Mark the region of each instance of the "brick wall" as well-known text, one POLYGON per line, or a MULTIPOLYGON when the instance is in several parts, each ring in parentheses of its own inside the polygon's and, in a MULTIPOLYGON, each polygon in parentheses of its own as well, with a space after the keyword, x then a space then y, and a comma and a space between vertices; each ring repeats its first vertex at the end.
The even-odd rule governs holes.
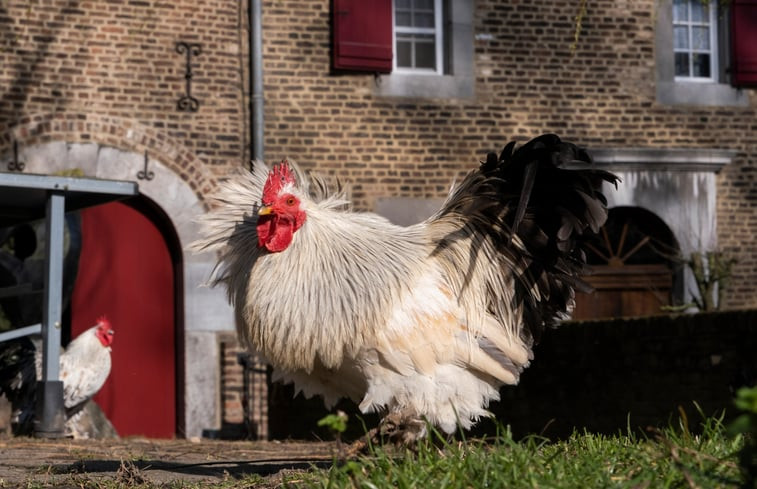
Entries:
MULTIPOLYGON (((279 0, 263 2, 266 157, 271 163, 286 156, 351 183, 358 208, 373 209, 379 196, 441 197, 452 180, 512 138, 525 139, 549 130, 589 147, 650 147, 723 148, 739 150, 738 158, 719 175, 719 236, 722 249, 739 259, 727 307, 757 306, 757 263, 747 245, 756 227, 754 170, 756 134, 754 103, 747 107, 666 106, 655 99, 655 21, 660 3, 653 0, 589 1, 578 43, 573 47, 574 21, 580 2, 564 1, 505 2, 476 0, 473 33, 488 35, 475 41, 475 97, 470 99, 417 99, 373 95, 376 80, 372 74, 331 74, 330 69, 330 0, 279 0)), ((79 121, 107 118, 121 124, 106 132, 71 131, 46 136, 88 139, 127 148, 140 146, 129 138, 129 126, 144 128, 156 135, 141 144, 148 148, 163 138, 177 145, 188 163, 179 165, 183 177, 193 181, 192 168, 202 168, 202 182, 192 182, 201 195, 214 186, 214 178, 245 161, 248 129, 246 97, 247 77, 246 3, 217 0, 201 4, 190 1, 71 2, 56 0, 39 5, 9 0, 0 10, 0 154, 8 154, 12 138, 27 144, 22 126, 35 119, 79 121), (192 94, 201 101, 198 113, 176 111, 176 102, 184 92, 185 57, 174 50, 176 41, 200 42, 203 51, 193 62, 192 94)), ((46 126, 40 126, 35 137, 43 139, 46 126)))
POLYGON ((0 10, 0 134, 5 135, 26 117, 41 113, 102 114, 119 117, 151 127, 169 138, 177 140, 206 165, 227 165, 241 161, 245 135, 240 77, 240 55, 244 42, 239 33, 240 9, 236 2, 221 1, 197 2, 162 2, 135 0, 124 2, 85 1, 79 2, 53 0, 39 5, 23 1, 4 2, 0 10), (201 101, 198 113, 178 112, 175 104, 184 92, 185 58, 174 49, 177 41, 202 43, 202 53, 194 60, 192 94, 201 101))
MULTIPOLYGON (((757 225, 754 172, 757 136, 754 105, 744 108, 664 106, 656 102, 654 28, 659 1, 589 1, 579 41, 573 50, 574 17, 578 12, 578 2, 476 2, 475 31, 492 35, 493 41, 475 41, 476 94, 473 100, 422 100, 372 96, 373 75, 329 74, 329 29, 328 2, 280 2, 264 7, 266 107, 266 154, 271 161, 288 155, 308 167, 339 175, 353 184, 353 195, 364 208, 373 208, 378 197, 389 196, 438 197, 444 193, 451 179, 466 171, 488 151, 497 150, 510 138, 526 139, 545 131, 555 131, 588 147, 716 148, 737 149, 740 153, 735 162, 720 174, 718 188, 719 241, 725 252, 736 256, 735 285, 726 298, 726 307, 755 307, 757 269, 751 244, 757 225)), ((680 402, 691 413, 691 399, 702 401, 708 409, 729 404, 729 391, 720 389, 702 398, 702 390, 714 386, 704 383, 690 396, 679 390, 676 397, 635 413, 640 424, 654 419, 662 423, 680 402)), ((294 408, 276 407, 277 412, 308 412, 311 423, 300 432, 304 437, 322 411, 317 401, 303 401, 294 408)), ((601 420, 605 429, 623 429, 630 404, 613 404, 619 409, 601 420)), ((542 429, 547 416, 522 429, 542 429)), ((685 385, 693 388, 697 377, 707 375, 697 370, 685 385)), ((671 333, 664 348, 676 349, 676 336, 671 333)), ((291 391, 277 386, 283 393, 277 399, 287 402, 291 391)), ((704 349, 713 336, 706 336, 697 347, 704 349)), ((570 357, 563 351, 558 358, 569 365, 570 357)), ((655 346, 633 343, 638 350, 655 346)), ((565 388, 562 397, 570 397, 571 389, 565 388)), ((634 357, 636 362, 648 361, 648 357, 634 357)), ((708 354, 696 361, 709 362, 708 354)), ((651 327, 644 332, 655 337, 651 327)), ((571 386, 581 389, 579 380, 571 386)), ((522 390, 507 399, 517 398, 522 390)))
POLYGON ((336 174, 353 184, 353 196, 362 208, 374 208, 377 197, 387 196, 439 197, 452 180, 480 160, 487 151, 498 149, 511 138, 525 139, 549 130, 589 147, 717 148, 738 150, 735 162, 720 173, 718 184, 719 243, 723 250, 737 259, 733 286, 724 303, 729 308, 757 306, 757 266, 752 251, 743 245, 754 235, 757 216, 754 211, 755 187, 754 174, 756 133, 754 103, 746 107, 670 106, 656 102, 655 22, 660 1, 589 1, 578 42, 573 45, 578 2, 476 2, 475 33, 489 34, 493 40, 475 40, 476 96, 472 99, 448 100, 414 99, 373 96, 373 75, 330 75, 328 2, 277 2, 264 5, 266 108, 266 154, 271 161, 288 155, 308 167, 336 174))
MULTIPOLYGON (((757 262, 752 244, 756 229, 757 116, 754 90, 747 90, 752 103, 746 107, 671 106, 656 102, 655 25, 659 0, 588 1, 578 44, 572 46, 579 1, 538 0, 530 2, 475 0, 474 34, 485 34, 474 40, 475 96, 467 99, 420 99, 374 95, 375 76, 368 74, 333 74, 330 70, 330 0, 269 0, 263 2, 265 109, 265 151, 269 163, 287 157, 351 183, 358 209, 373 209, 379 197, 394 196, 430 198, 443 196, 452 180, 474 166, 488 151, 500 149, 509 139, 524 140, 549 130, 591 148, 718 148, 738 150, 738 157, 718 175, 718 232, 721 249, 738 260, 725 306, 731 308, 757 307, 757 262)), ((149 154, 171 168, 203 199, 230 168, 244 164, 248 154, 246 2, 176 0, 79 1, 51 0, 45 3, 11 0, 0 5, 0 157, 7 162, 14 139, 23 146, 45 141, 92 142, 149 154), (185 92, 185 58, 174 48, 178 41, 201 43, 202 53, 193 60, 192 94, 201 102, 197 113, 177 111, 176 102, 185 92)))
POLYGON ((292 15, 304 2, 276 2, 276 8, 264 14, 264 30, 274 38, 266 46, 266 84, 267 154, 271 157, 288 154, 308 164, 335 171, 355 182, 355 195, 371 208, 377 195, 438 196, 446 190, 452 178, 473 167, 489 151, 499 149, 512 138, 526 139, 544 131, 555 131, 588 145, 670 145, 676 142, 646 126, 654 117, 647 114, 655 98, 652 2, 628 2, 628 8, 617 8, 615 2, 593 2, 584 21, 580 44, 572 51, 577 2, 476 2, 475 32, 490 34, 494 41, 475 41, 476 93, 475 99, 427 100, 372 96, 373 75, 329 75, 329 35, 328 2, 308 2, 306 15, 292 15), (313 55, 302 49, 305 42, 313 55))

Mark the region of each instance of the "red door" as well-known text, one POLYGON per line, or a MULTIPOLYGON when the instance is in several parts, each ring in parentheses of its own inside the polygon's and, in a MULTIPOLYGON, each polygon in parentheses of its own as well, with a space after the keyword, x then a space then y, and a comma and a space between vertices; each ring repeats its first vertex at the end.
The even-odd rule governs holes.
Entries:
POLYGON ((139 211, 122 203, 111 203, 82 211, 82 246, 78 272, 71 304, 72 338, 92 326, 102 314, 110 318, 115 334, 112 350, 112 368, 108 380, 95 399, 121 436, 138 435, 161 438, 174 437, 176 428, 176 403, 174 281, 173 263, 165 239, 154 223, 139 211))

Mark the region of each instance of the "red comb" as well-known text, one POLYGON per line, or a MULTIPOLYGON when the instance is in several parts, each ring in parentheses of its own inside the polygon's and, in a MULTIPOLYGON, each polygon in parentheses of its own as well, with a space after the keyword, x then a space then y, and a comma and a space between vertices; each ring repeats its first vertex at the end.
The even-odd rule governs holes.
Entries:
POLYGON ((289 167, 287 160, 283 160, 280 164, 275 166, 269 173, 268 177, 263 189, 263 204, 273 202, 278 194, 285 185, 296 183, 294 176, 289 167))
POLYGON ((112 329, 112 327, 110 321, 104 316, 102 316, 98 318, 97 323, 98 326, 102 326, 108 329, 112 329))

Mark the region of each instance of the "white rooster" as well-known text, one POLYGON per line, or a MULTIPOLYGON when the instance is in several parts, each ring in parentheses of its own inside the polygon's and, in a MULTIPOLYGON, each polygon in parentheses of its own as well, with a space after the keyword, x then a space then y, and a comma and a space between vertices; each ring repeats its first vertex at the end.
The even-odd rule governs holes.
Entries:
MULTIPOLYGON (((60 379, 63 383, 66 435, 76 438, 87 438, 87 432, 78 427, 79 417, 87 401, 93 397, 102 387, 110 374, 111 366, 111 345, 113 341, 114 333, 109 320, 103 317, 97 320, 96 325, 78 335, 60 355, 60 379)), ((41 349, 36 347, 27 337, 0 346, 0 392, 4 393, 11 402, 13 412, 11 422, 15 434, 31 434, 36 404, 37 381, 41 379, 42 361, 41 349)))
POLYGON ((498 399, 500 386, 517 383, 521 372, 532 359, 532 347, 543 329, 568 316, 585 260, 578 242, 585 234, 596 233, 607 217, 606 202, 599 189, 603 181, 618 183, 615 175, 592 168, 588 153, 554 135, 543 135, 516 149, 511 142, 498 157, 491 152, 484 163, 453 188, 440 210, 424 222, 402 228, 375 214, 352 212, 343 192, 330 193, 320 178, 307 179, 294 164, 285 161, 271 170, 256 162, 252 172, 238 172, 222 184, 214 211, 204 218, 204 238, 193 245, 194 249, 219 251, 219 264, 213 281, 225 285, 235 310, 239 337, 271 363, 278 379, 294 383, 306 396, 321 395, 329 406, 345 396, 358 402, 362 412, 383 412, 381 430, 395 440, 409 442, 425 434, 426 420, 447 433, 454 432, 458 423, 467 429, 485 414, 490 401, 498 399), (567 169, 566 164, 583 165, 583 169, 567 169))

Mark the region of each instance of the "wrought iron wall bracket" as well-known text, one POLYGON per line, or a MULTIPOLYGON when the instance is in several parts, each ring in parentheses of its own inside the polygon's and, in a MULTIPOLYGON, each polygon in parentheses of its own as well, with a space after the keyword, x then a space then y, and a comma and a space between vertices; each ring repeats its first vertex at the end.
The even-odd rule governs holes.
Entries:
POLYGON ((13 145, 13 160, 9 162, 7 166, 8 170, 12 172, 17 171, 22 172, 25 167, 25 163, 18 160, 18 143, 14 138, 13 145))
POLYGON ((149 152, 145 151, 144 156, 144 166, 143 170, 138 171, 137 178, 141 180, 152 180, 154 177, 154 172, 148 169, 148 165, 149 161, 148 157, 148 153, 149 152))
POLYGON ((201 52, 201 44, 189 43, 181 41, 176 43, 176 51, 180 54, 184 54, 186 58, 185 77, 186 84, 185 89, 186 93, 179 98, 177 105, 177 109, 181 111, 196 112, 199 108, 199 100, 191 95, 191 81, 193 76, 191 63, 193 56, 198 56, 201 52))

